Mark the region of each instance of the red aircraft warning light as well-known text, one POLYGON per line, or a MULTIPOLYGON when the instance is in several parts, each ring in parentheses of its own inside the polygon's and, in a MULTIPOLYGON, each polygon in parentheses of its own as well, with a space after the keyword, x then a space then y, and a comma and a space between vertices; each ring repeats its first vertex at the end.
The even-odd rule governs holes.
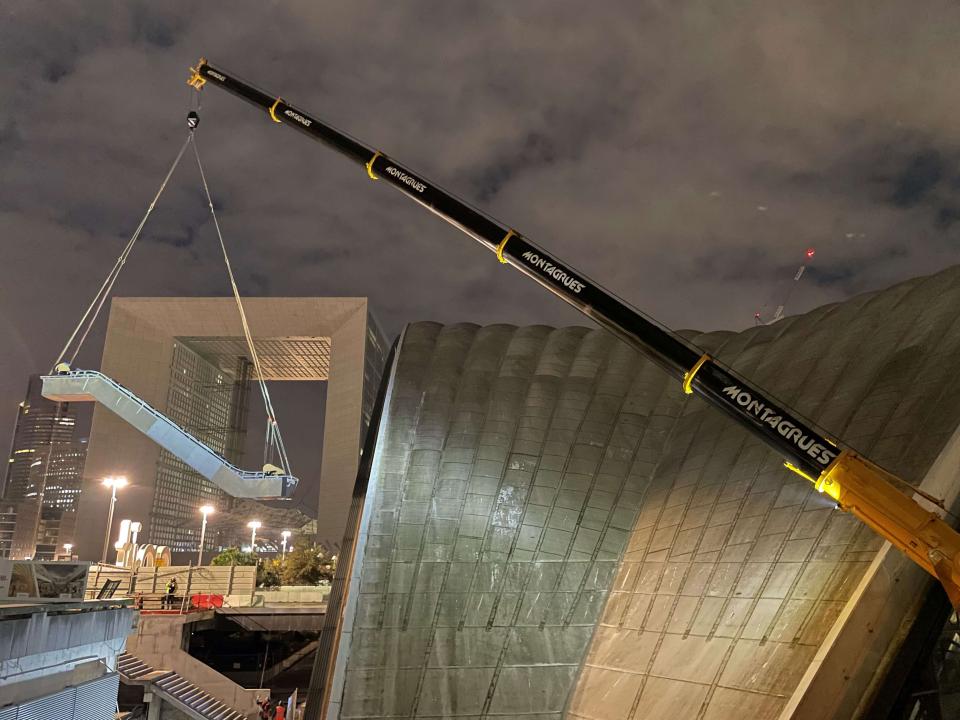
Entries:
POLYGON ((811 248, 806 249, 805 255, 807 259, 811 259, 814 257, 815 253, 815 248, 811 248))

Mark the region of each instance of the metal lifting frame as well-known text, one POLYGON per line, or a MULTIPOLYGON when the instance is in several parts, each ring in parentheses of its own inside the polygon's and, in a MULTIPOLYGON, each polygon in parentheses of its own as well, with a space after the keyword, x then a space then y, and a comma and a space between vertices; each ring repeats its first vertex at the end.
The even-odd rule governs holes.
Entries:
POLYGON ((499 261, 510 265, 617 336, 681 382, 684 392, 701 396, 784 457, 786 467, 811 481, 818 491, 831 497, 840 509, 848 511, 881 535, 942 583, 954 607, 960 609, 960 535, 937 514, 923 507, 897 487, 907 484, 828 437, 790 410, 663 326, 605 290, 583 274, 555 258, 521 234, 480 211, 387 156, 275 96, 262 91, 201 59, 187 82, 198 91, 209 82, 262 109, 274 122, 287 125, 326 145, 360 165, 372 179, 384 181, 468 235, 495 254, 499 261))

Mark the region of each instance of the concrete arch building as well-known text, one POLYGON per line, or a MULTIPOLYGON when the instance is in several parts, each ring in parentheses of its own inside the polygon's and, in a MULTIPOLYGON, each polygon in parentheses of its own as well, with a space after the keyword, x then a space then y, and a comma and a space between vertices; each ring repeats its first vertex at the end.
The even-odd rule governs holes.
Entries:
MULTIPOLYGON (((808 482, 784 469, 780 458, 613 337, 596 329, 420 324, 408 326, 398 348, 364 503, 336 659, 328 670, 327 717, 522 718, 526 720, 676 718, 848 718, 878 681, 903 626, 914 616, 930 579, 853 518, 834 509, 808 482)), ((958 486, 960 387, 952 360, 960 349, 960 268, 743 332, 691 333, 691 340, 903 479, 953 503, 958 486)))
MULTIPOLYGON (((231 497, 101 405, 94 412, 82 492, 79 500, 76 537, 70 539, 82 559, 100 558, 110 503, 99 481, 107 475, 127 475, 131 485, 118 495, 116 517, 142 522, 141 541, 168 546, 184 561, 196 554, 199 542, 199 507, 208 504, 219 508, 210 528, 225 529, 225 545, 250 536, 244 525, 254 515, 267 522, 274 537, 300 517, 299 528, 309 518, 295 511, 299 508, 317 519, 316 539, 332 545, 341 539, 362 440, 374 401, 387 344, 364 298, 301 297, 293 298, 247 298, 243 302, 266 381, 311 381, 328 383, 325 403, 316 409, 316 452, 323 451, 319 477, 303 478, 291 502, 272 507, 231 497)), ((100 369, 229 460, 241 464, 242 444, 236 440, 246 432, 248 396, 254 375, 235 301, 231 298, 113 298, 100 369)), ((212 550, 213 532, 206 534, 206 550, 212 550)), ((259 468, 258 457, 247 466, 259 468)))

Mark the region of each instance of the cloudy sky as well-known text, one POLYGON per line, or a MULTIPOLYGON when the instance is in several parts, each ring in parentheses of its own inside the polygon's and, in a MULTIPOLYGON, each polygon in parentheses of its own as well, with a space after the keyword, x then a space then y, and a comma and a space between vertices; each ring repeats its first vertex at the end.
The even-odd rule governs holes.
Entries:
MULTIPOLYGON (((781 293, 811 244, 818 254, 787 310, 794 313, 960 262, 960 83, 956 82, 960 5, 948 1, 702 2, 567 2, 458 3, 454 2, 127 2, 6 0, 0 6, 0 331, 0 437, 8 437, 28 373, 46 370, 133 229, 185 136, 187 68, 201 55, 362 139, 503 220, 671 327, 746 328, 759 307, 781 293)), ((456 231, 350 163, 221 91, 210 87, 202 93, 202 122, 198 139, 242 291, 248 295, 366 295, 390 336, 411 320, 571 324, 585 320, 456 231)), ((225 295, 229 290, 194 165, 182 163, 115 289, 118 296, 225 295)), ((103 333, 92 336, 80 364, 96 368, 103 333)))

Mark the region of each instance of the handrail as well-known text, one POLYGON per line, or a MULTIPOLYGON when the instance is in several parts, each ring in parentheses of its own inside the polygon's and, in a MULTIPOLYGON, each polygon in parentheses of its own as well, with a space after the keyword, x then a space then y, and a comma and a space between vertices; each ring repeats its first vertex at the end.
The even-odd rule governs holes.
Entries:
MULTIPOLYGON (((283 486, 282 496, 288 497, 298 482, 297 478, 291 475, 283 475, 262 471, 252 471, 239 468, 228 461, 202 441, 193 436, 177 423, 126 388, 100 371, 84 370, 72 370, 72 371, 42 377, 46 390, 47 383, 52 384, 58 380, 69 379, 84 381, 84 392, 90 380, 103 383, 122 395, 138 407, 138 412, 143 411, 177 434, 194 448, 204 452, 230 473, 245 481, 256 481, 274 479, 281 481, 283 486)), ((97 401, 116 412, 110 405, 100 400, 92 393, 87 393, 93 401, 97 401)), ((54 400, 58 394, 51 391, 54 400)), ((48 396, 46 391, 43 396, 48 396)), ((180 458, 186 462, 186 458, 180 458)))
POLYGON ((188 433, 184 428, 156 409, 144 400, 111 378, 98 371, 80 370, 57 376, 44 376, 43 380, 49 377, 62 377, 66 376, 78 378, 100 379, 118 390, 131 400, 138 403, 141 407, 159 420, 165 422, 174 429, 178 431, 186 438, 214 456, 230 469, 245 478, 258 479, 276 476, 265 472, 245 470, 235 466, 202 441, 188 433))

